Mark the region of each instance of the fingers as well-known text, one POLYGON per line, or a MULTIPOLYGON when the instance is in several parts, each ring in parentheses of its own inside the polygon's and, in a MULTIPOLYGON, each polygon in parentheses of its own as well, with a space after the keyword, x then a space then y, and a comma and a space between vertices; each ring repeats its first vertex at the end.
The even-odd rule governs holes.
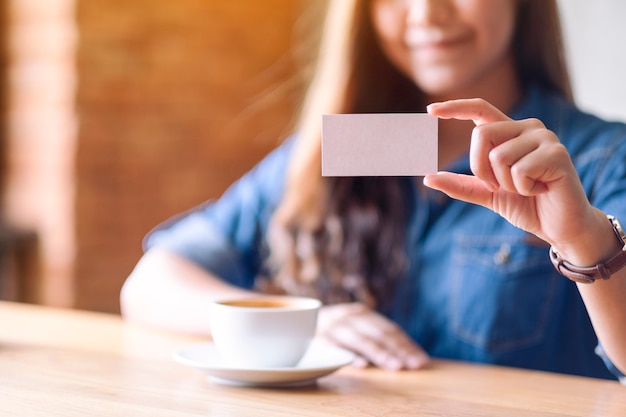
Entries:
POLYGON ((389 370, 416 369, 426 366, 429 360, 428 355, 418 346, 396 325, 384 317, 359 304, 347 304, 325 307, 326 311, 320 311, 323 329, 320 336, 331 342, 356 353, 356 357, 353 366, 362 367, 372 364, 378 367, 389 370))
POLYGON ((452 118, 462 120, 473 120, 477 126, 487 123, 502 121, 510 121, 511 119, 495 107, 482 99, 462 99, 458 100, 452 100, 444 102, 430 104, 427 108, 428 113, 437 117, 447 119, 452 118))
POLYGON ((430 104, 427 109, 429 113, 441 118, 452 118, 462 120, 473 120, 477 127, 472 132, 470 151, 470 166, 473 173, 484 182, 489 190, 494 191, 499 188, 498 174, 502 175, 502 170, 492 165, 490 157, 491 152, 502 144, 519 136, 526 128, 519 123, 512 122, 510 118, 483 99, 463 99, 430 104))
POLYGON ((501 215, 512 224, 549 242, 571 241, 573 236, 579 236, 579 232, 563 219, 584 217, 590 206, 575 168, 567 150, 554 133, 549 130, 538 119, 512 120, 483 100, 458 100, 441 103, 436 103, 428 107, 428 113, 443 118, 453 118, 465 120, 473 120, 476 125, 472 132, 470 147, 470 166, 473 176, 446 173, 424 176, 424 185, 443 192, 453 198, 484 206, 501 215))
POLYGON ((418 369, 428 357, 404 332, 400 327, 383 316, 374 313, 367 315, 363 315, 352 321, 352 328, 363 338, 372 341, 370 348, 369 354, 373 359, 375 365, 388 369, 418 369))
MULTIPOLYGON (((491 160, 492 152, 504 143, 518 136, 523 131, 520 125, 508 122, 494 122, 491 124, 484 124, 473 129, 469 157, 470 155, 470 167, 475 176, 481 179, 490 190, 494 191, 499 188, 498 174, 502 174, 499 166, 492 165, 491 160)), ((494 153, 493 155, 502 159, 503 149, 501 148, 499 153, 494 153)))
POLYGON ((363 369, 369 367, 371 364, 367 359, 362 356, 358 355, 356 355, 351 365, 356 368, 360 368, 363 369))
POLYGON ((355 363, 358 366, 370 363, 378 367, 389 370, 416 369, 424 367, 428 362, 428 356, 418 347, 405 342, 402 338, 397 335, 387 335, 385 339, 375 338, 361 331, 363 329, 347 324, 337 328, 332 333, 327 335, 328 340, 352 351, 356 353, 358 357, 355 363))
MULTIPOLYGON (((537 195, 547 190, 546 180, 554 170, 553 162, 550 158, 556 154, 550 148, 559 144, 558 138, 544 126, 542 122, 536 119, 514 121, 482 99, 471 99, 467 100, 455 100, 432 104, 428 108, 429 113, 444 118, 452 118, 464 120, 473 120, 476 125, 472 132, 470 151, 470 167, 475 176, 482 181, 489 191, 494 192, 499 189, 527 196, 537 195)), ((462 189, 476 193, 475 184, 463 183, 461 187, 454 187, 448 190, 457 195, 462 189)), ((433 184, 441 184, 440 180, 436 180, 433 184)), ((450 195, 447 188, 442 190, 450 195)))

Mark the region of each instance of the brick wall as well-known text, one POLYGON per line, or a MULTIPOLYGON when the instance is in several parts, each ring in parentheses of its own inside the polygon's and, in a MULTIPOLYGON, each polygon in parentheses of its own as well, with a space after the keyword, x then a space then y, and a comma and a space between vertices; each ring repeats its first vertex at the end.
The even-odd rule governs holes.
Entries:
POLYGON ((75 141, 74 94, 74 53, 73 0, 10 0, 5 4, 6 12, 5 43, 7 47, 5 130, 6 167, 4 180, 3 217, 12 227, 35 232, 39 235, 41 262, 40 280, 34 283, 21 283, 18 287, 28 289, 28 293, 18 294, 24 301, 38 301, 68 306, 72 301, 71 277, 74 259, 73 180, 73 163, 75 141))
MULTIPOLYGON (((80 308, 117 312, 119 288, 141 255, 141 240, 149 229, 170 216, 220 194, 233 181, 286 136, 298 105, 299 84, 294 57, 294 26, 306 2, 290 0, 176 0, 72 0, 13 0, 15 4, 30 5, 34 16, 13 14, 13 19, 29 20, 26 39, 15 40, 15 50, 30 42, 41 46, 35 55, 58 51, 44 60, 59 67, 59 72, 47 67, 56 76, 26 89, 14 87, 15 101, 39 102, 37 115, 24 110, 25 124, 40 120, 31 139, 14 129, 11 142, 23 150, 12 152, 12 215, 37 229, 48 248, 38 300, 48 304, 65 304, 80 308), (47 7, 56 10, 50 14, 72 11, 64 23, 65 48, 40 45, 58 42, 59 33, 37 34, 40 22, 54 19, 43 14, 47 7), (77 36, 75 45, 68 25, 73 22, 77 36), (51 125, 39 118, 42 114, 49 116, 51 125), (52 271, 55 262, 64 267, 52 271), (68 107, 68 94, 73 96, 68 107)), ((43 75, 39 72, 31 75, 34 79, 43 75)))

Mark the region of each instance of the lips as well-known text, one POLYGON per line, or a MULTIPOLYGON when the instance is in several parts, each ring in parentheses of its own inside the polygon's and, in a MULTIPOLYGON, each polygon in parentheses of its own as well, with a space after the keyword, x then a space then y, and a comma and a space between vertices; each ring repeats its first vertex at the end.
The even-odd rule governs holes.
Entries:
POLYGON ((466 33, 448 33, 441 31, 437 31, 433 30, 429 31, 417 30, 411 30, 409 29, 405 36, 405 43, 412 48, 433 48, 451 46, 461 43, 469 39, 470 35, 466 33))

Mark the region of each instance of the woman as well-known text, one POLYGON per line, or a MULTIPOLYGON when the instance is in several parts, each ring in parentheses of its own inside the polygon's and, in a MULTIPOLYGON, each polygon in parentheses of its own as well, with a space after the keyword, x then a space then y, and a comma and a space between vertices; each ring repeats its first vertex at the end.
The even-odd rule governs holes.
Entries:
POLYGON ((306 98, 297 133, 235 184, 218 200, 158 227, 146 240, 147 251, 125 283, 121 297, 123 315, 128 319, 187 331, 208 332, 208 300, 256 291, 311 295, 326 302, 320 314, 319 335, 358 354, 357 366, 372 364, 388 369, 416 369, 428 365, 429 356, 443 357, 608 378, 615 378, 594 351, 599 339, 603 349, 597 349, 615 375, 626 369, 626 269, 613 268, 611 278, 584 285, 565 279, 551 264, 547 248, 565 265, 594 265, 611 258, 622 249, 605 212, 626 220, 626 126, 585 115, 573 106, 564 62, 555 1, 539 0, 340 0, 331 2, 317 69, 306 98), (422 112, 426 110, 439 118, 439 166, 447 171, 424 178, 321 178, 320 173, 320 115, 325 113, 422 112))

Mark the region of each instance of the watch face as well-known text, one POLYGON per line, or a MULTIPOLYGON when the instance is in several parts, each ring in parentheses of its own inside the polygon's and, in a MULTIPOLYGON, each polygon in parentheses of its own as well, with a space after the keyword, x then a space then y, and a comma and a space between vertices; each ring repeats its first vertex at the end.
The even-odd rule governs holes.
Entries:
POLYGON ((611 223, 613 227, 614 231, 620 242, 623 246, 622 250, 626 251, 626 233, 618 219, 611 215, 607 215, 607 216, 611 223))

